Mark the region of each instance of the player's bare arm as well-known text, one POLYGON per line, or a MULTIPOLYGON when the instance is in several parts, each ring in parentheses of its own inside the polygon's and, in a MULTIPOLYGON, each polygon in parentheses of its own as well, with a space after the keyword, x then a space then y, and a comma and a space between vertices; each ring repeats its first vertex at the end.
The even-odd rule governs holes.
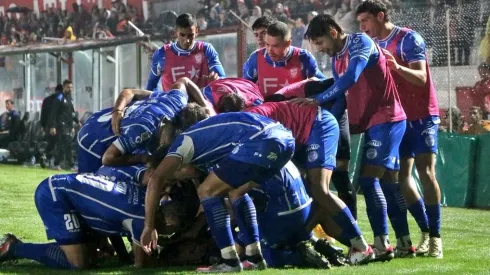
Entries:
POLYGON ((411 62, 408 67, 403 66, 397 63, 397 62, 393 55, 386 49, 382 49, 382 50, 386 57, 389 66, 391 70, 396 72, 404 78, 410 82, 418 86, 425 86, 427 80, 426 61, 421 61, 411 62))
POLYGON ((160 200, 160 195, 166 188, 170 184, 169 180, 173 178, 174 173, 179 169, 182 163, 182 158, 175 156, 166 156, 155 170, 148 184, 145 200, 145 226, 141 238, 141 243, 145 252, 149 254, 152 250, 157 248, 158 234, 155 227, 155 220, 156 210, 160 200))
POLYGON ((173 84, 172 89, 176 89, 178 90, 187 92, 188 96, 192 99, 199 105, 202 107, 206 107, 206 101, 199 88, 193 81, 186 77, 183 77, 178 80, 173 84))
POLYGON ((134 100, 139 100, 147 98, 153 93, 150 91, 138 89, 124 89, 119 95, 114 105, 113 110, 111 123, 112 131, 116 136, 120 136, 120 127, 119 127, 121 119, 124 117, 124 110, 128 104, 134 100))
POLYGON ((105 152, 102 158, 102 164, 110 166, 122 166, 136 164, 147 163, 149 155, 145 154, 135 154, 137 155, 124 154, 113 144, 112 143, 108 149, 105 152))

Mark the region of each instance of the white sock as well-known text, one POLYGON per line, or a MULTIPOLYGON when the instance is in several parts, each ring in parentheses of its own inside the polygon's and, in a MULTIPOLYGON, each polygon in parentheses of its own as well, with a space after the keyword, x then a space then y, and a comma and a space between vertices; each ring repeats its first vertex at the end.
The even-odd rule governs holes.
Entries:
POLYGON ((411 246, 412 244, 412 242, 409 235, 398 238, 397 239, 397 247, 403 248, 407 248, 411 246))
POLYGON ((316 236, 312 235, 313 236, 309 239, 314 243, 315 243, 319 240, 316 236))
POLYGON ((259 255, 257 254, 261 255, 261 247, 259 242, 255 242, 246 246, 245 251, 246 255, 248 256, 259 255))
POLYGON ((368 249, 368 245, 366 241, 363 236, 359 236, 359 237, 354 238, 350 240, 352 248, 356 249, 363 252, 367 250, 368 249))
POLYGON ((221 255, 223 259, 238 259, 238 255, 236 250, 234 246, 228 246, 230 247, 226 247, 222 249, 221 250, 221 255))
POLYGON ((386 249, 390 245, 389 240, 389 239, 388 235, 383 235, 375 237, 374 242, 374 247, 378 248, 379 249, 386 249))

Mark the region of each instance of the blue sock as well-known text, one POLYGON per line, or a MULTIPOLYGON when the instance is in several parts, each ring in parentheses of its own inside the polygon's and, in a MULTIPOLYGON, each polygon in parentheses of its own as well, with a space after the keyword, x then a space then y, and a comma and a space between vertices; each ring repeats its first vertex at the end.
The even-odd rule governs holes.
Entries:
POLYGON ((225 206, 223 197, 209 197, 201 200, 202 205, 212 234, 215 239, 219 249, 221 249, 232 246, 234 245, 233 236, 231 230, 230 220, 230 216, 225 206))
POLYGON ((427 215, 429 226, 429 236, 432 237, 436 237, 440 238, 441 217, 441 211, 440 204, 434 205, 427 205, 426 203, 425 208, 426 206, 427 215))
POLYGON ((360 185, 363 189, 363 191, 366 203, 366 209, 371 226, 375 237, 383 235, 388 235, 387 211, 387 207, 385 198, 382 190, 379 183, 379 179, 375 178, 365 177, 359 177, 360 185))
POLYGON ((429 227, 428 220, 425 208, 424 202, 422 198, 420 198, 417 202, 409 206, 408 205, 408 210, 414 218, 419 227, 422 232, 429 232, 429 227))
POLYGON ((350 211, 348 207, 345 207, 339 212, 335 215, 334 214, 333 219, 337 224, 343 230, 342 235, 349 240, 361 236, 362 234, 350 211))
POLYGON ((259 232, 258 228, 256 210, 252 200, 247 193, 245 195, 239 198, 233 202, 233 210, 235 215, 235 219, 240 231, 240 238, 244 243, 245 246, 259 241, 259 232))
POLYGON ((396 238, 401 238, 409 235, 409 229, 407 217, 407 209, 405 201, 403 195, 400 190, 400 185, 395 183, 391 183, 382 181, 380 185, 383 191, 387 204, 387 213, 390 221, 395 232, 396 238))
POLYGON ((27 259, 33 260, 43 264, 48 267, 52 268, 65 269, 75 269, 76 267, 72 266, 68 261, 64 253, 56 243, 39 244, 25 243, 20 242, 15 245, 14 252, 14 257, 18 258, 27 259))

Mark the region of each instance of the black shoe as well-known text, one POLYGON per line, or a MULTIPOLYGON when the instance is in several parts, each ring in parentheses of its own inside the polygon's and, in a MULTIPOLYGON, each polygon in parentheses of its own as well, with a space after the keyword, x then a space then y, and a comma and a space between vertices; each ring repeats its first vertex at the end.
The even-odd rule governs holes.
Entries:
POLYGON ((319 253, 317 252, 311 242, 307 241, 303 241, 298 244, 297 247, 298 250, 302 256, 303 260, 307 265, 309 267, 319 268, 324 269, 329 269, 331 266, 329 261, 319 253))
POLYGON ((345 266, 346 264, 346 260, 343 254, 343 249, 336 247, 332 246, 327 240, 323 239, 319 239, 315 244, 314 247, 317 252, 326 257, 331 264, 335 266, 345 266))

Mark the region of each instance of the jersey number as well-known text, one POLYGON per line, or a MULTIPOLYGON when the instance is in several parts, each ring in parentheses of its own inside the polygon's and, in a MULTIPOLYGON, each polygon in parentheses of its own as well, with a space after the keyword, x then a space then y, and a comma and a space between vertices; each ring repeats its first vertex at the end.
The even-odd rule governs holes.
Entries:
POLYGON ((114 187, 115 183, 111 181, 104 179, 103 177, 97 176, 90 174, 81 174, 76 176, 76 179, 80 182, 84 184, 87 184, 101 190, 108 192, 112 191, 114 187))
POLYGON ((64 217, 65 225, 67 230, 72 231, 70 230, 80 229, 80 223, 78 219, 77 215, 72 213, 73 214, 65 214, 64 217))

